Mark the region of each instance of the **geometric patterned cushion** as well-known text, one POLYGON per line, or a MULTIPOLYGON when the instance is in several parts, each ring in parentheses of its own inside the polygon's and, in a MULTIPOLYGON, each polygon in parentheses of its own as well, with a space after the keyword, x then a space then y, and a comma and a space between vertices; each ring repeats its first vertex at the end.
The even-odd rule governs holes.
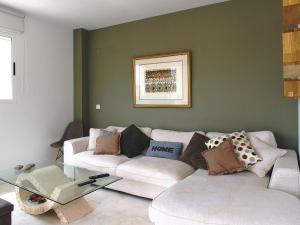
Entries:
POLYGON ((245 131, 240 131, 242 132, 235 132, 230 134, 226 134, 216 138, 212 139, 209 140, 206 144, 209 150, 210 149, 217 147, 224 142, 227 138, 231 138, 234 146, 234 151, 238 159, 243 163, 244 163, 245 167, 248 168, 252 165, 256 164, 257 162, 263 160, 256 153, 251 145, 251 144, 247 136, 245 131))

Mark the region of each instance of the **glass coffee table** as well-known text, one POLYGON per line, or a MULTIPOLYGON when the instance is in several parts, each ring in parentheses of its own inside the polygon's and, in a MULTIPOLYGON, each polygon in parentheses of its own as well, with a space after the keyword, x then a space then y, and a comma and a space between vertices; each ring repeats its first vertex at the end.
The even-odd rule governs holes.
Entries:
POLYGON ((78 186, 78 184, 89 180, 89 177, 99 174, 98 172, 88 170, 52 161, 45 161, 43 162, 35 163, 36 165, 28 171, 11 168, 0 171, 0 180, 15 186, 16 198, 22 210, 29 214, 36 215, 42 214, 52 209, 55 211, 59 219, 64 223, 70 223, 90 213, 92 209, 88 203, 84 196, 115 182, 121 179, 120 177, 110 176, 96 179, 96 182, 82 186, 78 186), (32 195, 32 193, 45 198, 43 202, 39 204, 31 202, 29 199, 32 195))

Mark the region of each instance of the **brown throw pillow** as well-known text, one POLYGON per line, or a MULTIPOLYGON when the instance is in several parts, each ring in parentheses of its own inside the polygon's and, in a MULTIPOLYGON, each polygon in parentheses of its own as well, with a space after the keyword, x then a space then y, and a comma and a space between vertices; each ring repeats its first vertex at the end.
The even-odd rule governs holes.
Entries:
POLYGON ((183 153, 180 158, 180 160, 190 165, 195 169, 207 169, 206 161, 205 160, 201 153, 205 150, 208 149, 205 143, 206 141, 207 143, 210 139, 208 137, 198 133, 194 133, 186 149, 183 153))
POLYGON ((245 168, 242 162, 238 160, 234 152, 234 146, 231 138, 227 138, 222 144, 215 148, 209 150, 205 150, 202 154, 206 161, 209 172, 209 175, 219 175, 240 172, 246 169, 245 168))
POLYGON ((96 148, 94 152, 94 154, 102 154, 119 155, 120 153, 120 149, 119 145, 120 141, 120 133, 116 133, 110 136, 99 136, 96 140, 96 148))

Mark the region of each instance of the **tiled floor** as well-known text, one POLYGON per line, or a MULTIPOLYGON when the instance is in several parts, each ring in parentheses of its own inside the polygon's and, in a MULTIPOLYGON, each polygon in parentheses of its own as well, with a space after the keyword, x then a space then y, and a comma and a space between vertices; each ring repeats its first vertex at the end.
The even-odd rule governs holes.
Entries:
MULTIPOLYGON (((128 195, 107 190, 100 190, 88 195, 86 198, 94 209, 92 213, 78 221, 71 224, 73 225, 152 225, 148 218, 148 208, 150 201, 148 200, 128 195)), ((0 183, 0 197, 11 202, 16 206, 12 216, 13 221, 13 225, 57 225, 61 224, 53 211, 37 216, 32 216, 25 213, 17 206, 13 187, 6 184, 0 183)))

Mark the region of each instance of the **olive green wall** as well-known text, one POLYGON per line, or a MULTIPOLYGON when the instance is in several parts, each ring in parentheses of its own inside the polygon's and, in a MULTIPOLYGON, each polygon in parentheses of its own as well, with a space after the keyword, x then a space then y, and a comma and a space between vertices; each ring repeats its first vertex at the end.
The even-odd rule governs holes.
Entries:
POLYGON ((74 35, 73 33, 74 39, 74 69, 74 120, 79 120, 83 121, 83 126, 85 135, 88 131, 88 113, 87 115, 88 109, 88 73, 87 69, 88 65, 87 49, 88 39, 88 31, 83 29, 74 30, 74 35))
POLYGON ((155 128, 175 129, 180 130, 231 131, 244 129, 248 131, 259 130, 273 130, 281 147, 297 148, 297 101, 284 99, 282 92, 283 85, 282 78, 281 31, 281 0, 233 0, 227 2, 147 19, 88 32, 88 112, 87 117, 90 127, 104 127, 108 125, 127 125, 134 123, 140 126, 149 126, 155 128), (192 109, 142 108, 132 108, 132 57, 137 56, 173 52, 187 50, 192 51, 192 109), (94 110, 97 103, 101 104, 101 110, 94 110))

